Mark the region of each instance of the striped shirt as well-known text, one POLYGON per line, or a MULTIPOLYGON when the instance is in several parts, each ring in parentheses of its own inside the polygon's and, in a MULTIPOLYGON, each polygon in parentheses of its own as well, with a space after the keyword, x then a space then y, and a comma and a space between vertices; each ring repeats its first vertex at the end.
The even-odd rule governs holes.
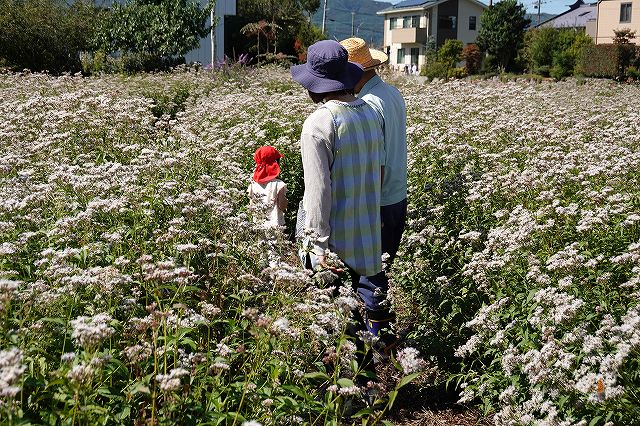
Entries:
POLYGON ((321 256, 327 247, 339 256, 342 261, 361 275, 370 276, 382 271, 381 252, 381 223, 380 219, 381 179, 381 167, 384 162, 384 151, 382 127, 379 116, 365 101, 359 99, 349 103, 330 101, 320 107, 308 117, 304 124, 301 137, 301 149, 304 172, 305 190, 303 205, 306 212, 306 227, 318 236, 313 242, 313 253, 321 256))

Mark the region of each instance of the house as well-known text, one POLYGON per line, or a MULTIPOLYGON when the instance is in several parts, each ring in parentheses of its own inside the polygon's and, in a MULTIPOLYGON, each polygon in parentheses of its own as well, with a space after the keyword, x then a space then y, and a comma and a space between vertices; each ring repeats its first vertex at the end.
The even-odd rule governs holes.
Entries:
MULTIPOLYGON (((186 63, 197 62, 204 64, 222 63, 225 59, 225 16, 232 16, 236 14, 236 0, 217 0, 213 9, 209 20, 205 23, 208 27, 213 20, 215 24, 211 29, 210 34, 200 40, 199 46, 185 55, 185 59, 186 63)), ((210 0, 200 0, 201 6, 205 6, 210 0)))
POLYGON ((613 30, 626 29, 630 29, 636 32, 636 38, 631 41, 640 46, 640 0, 600 0, 597 5, 597 20, 595 24, 595 35, 594 39, 596 44, 605 44, 612 43, 615 35, 613 30))
POLYGON ((376 13, 384 16, 384 48, 389 56, 391 65, 398 66, 417 64, 420 68, 425 62, 428 45, 439 47, 448 39, 457 39, 466 44, 475 42, 480 28, 480 15, 489 7, 478 0, 405 0, 376 13))
MULTIPOLYGON (((199 41, 199 46, 186 54, 185 59, 186 63, 199 62, 206 65, 216 63, 222 63, 225 59, 225 25, 225 16, 232 16, 236 14, 236 4, 237 0, 217 0, 208 20, 206 21, 205 25, 210 27, 212 20, 215 24, 208 35, 199 41)), ((115 4, 125 4, 127 0, 94 0, 96 5, 109 10, 115 4)), ((200 6, 203 7, 207 6, 211 0, 198 0, 200 6)))
POLYGON ((583 2, 583 0, 577 0, 574 4, 570 5, 568 10, 542 22, 534 26, 536 28, 550 27, 560 29, 569 28, 585 32, 593 38, 595 38, 595 23, 597 16, 597 3, 588 4, 583 2))

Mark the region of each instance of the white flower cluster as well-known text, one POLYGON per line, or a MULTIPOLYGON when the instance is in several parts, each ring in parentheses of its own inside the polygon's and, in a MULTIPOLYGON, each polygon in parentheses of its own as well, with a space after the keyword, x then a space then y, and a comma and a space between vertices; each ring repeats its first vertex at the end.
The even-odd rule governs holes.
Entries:
POLYGON ((0 351, 0 398, 13 398, 20 392, 21 387, 18 385, 26 366, 22 364, 23 358, 23 352, 15 347, 10 349, 0 351))
POLYGON ((108 324, 113 320, 110 315, 102 313, 91 317, 81 316, 75 319, 70 322, 73 328, 72 337, 79 345, 86 349, 95 348, 105 340, 109 338, 115 333, 115 329, 108 324))
POLYGON ((401 366, 404 374, 407 375, 422 371, 426 368, 426 362, 421 358, 418 350, 409 346, 398 351, 396 358, 398 362, 401 366))
POLYGON ((161 390, 165 392, 171 392, 179 390, 181 387, 181 378, 189 375, 189 371, 183 368, 175 368, 170 371, 169 374, 158 374, 155 378, 158 383, 161 390))

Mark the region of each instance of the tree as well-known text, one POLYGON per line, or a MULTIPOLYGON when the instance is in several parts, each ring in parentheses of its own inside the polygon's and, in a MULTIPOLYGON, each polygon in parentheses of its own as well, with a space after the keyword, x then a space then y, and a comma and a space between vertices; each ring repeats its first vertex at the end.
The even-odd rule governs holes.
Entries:
POLYGON ((267 40, 270 44, 269 51, 275 53, 281 52, 287 55, 294 55, 299 58, 304 56, 307 46, 319 39, 324 37, 310 22, 310 17, 320 5, 320 0, 238 0, 238 16, 226 17, 225 24, 230 35, 230 42, 228 46, 233 50, 233 57, 242 52, 248 52, 263 54, 264 50, 263 40, 267 40), (266 33, 260 31, 259 27, 261 22, 267 23, 271 28, 265 28, 266 33), (256 52, 256 40, 260 43, 259 52, 256 52))
POLYGON ((461 60, 461 56, 463 49, 463 42, 459 40, 453 39, 447 39, 438 51, 437 55, 440 62, 447 64, 448 67, 451 68, 455 67, 457 63, 461 60))
POLYGON ((19 69, 29 69, 35 71, 47 71, 57 73, 68 71, 77 71, 81 70, 80 52, 90 50, 90 43, 98 16, 98 10, 91 0, 77 0, 69 6, 64 0, 0 0, 0 66, 7 66, 19 69))
POLYGON ((200 39, 206 36, 209 30, 205 25, 213 2, 202 8, 196 0, 133 0, 129 3, 123 4, 114 4, 112 10, 104 16, 99 27, 95 42, 96 47, 110 53, 119 51, 123 53, 144 53, 163 58, 182 56, 199 45, 200 39))
POLYGON ((481 67, 482 63, 482 54, 478 46, 474 43, 470 43, 464 47, 462 52, 461 57, 465 62, 464 68, 467 75, 472 75, 478 73, 481 67))
POLYGON ((477 40, 479 47, 495 57, 499 66, 505 70, 510 70, 518 51, 523 44, 525 30, 531 21, 525 17, 525 8, 522 4, 518 4, 516 0, 503 0, 483 12, 480 19, 481 26, 477 40))
POLYGON ((258 59, 260 56, 260 43, 261 35, 266 41, 266 49, 265 54, 270 54, 270 41, 273 41, 274 55, 276 54, 277 38, 277 31, 281 29, 279 25, 273 22, 269 23, 262 19, 260 22, 250 23, 241 28, 241 32, 245 35, 251 36, 255 36, 257 40, 256 50, 258 59))

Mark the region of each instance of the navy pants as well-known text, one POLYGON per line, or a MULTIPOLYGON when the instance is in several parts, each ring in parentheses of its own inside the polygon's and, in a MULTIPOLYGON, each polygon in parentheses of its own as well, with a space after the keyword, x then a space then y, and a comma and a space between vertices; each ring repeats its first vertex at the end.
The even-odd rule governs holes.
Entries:
MULTIPOLYGON (((405 199, 400 202, 394 204, 381 207, 382 234, 382 254, 386 253, 390 256, 386 263, 388 268, 395 258, 398 250, 403 232, 406 224, 407 210, 407 200, 405 199)), ((358 294, 365 304, 365 308, 369 311, 374 311, 383 310, 388 308, 380 305, 385 301, 387 291, 389 286, 387 277, 384 271, 372 276, 359 276, 356 286, 358 294)))

